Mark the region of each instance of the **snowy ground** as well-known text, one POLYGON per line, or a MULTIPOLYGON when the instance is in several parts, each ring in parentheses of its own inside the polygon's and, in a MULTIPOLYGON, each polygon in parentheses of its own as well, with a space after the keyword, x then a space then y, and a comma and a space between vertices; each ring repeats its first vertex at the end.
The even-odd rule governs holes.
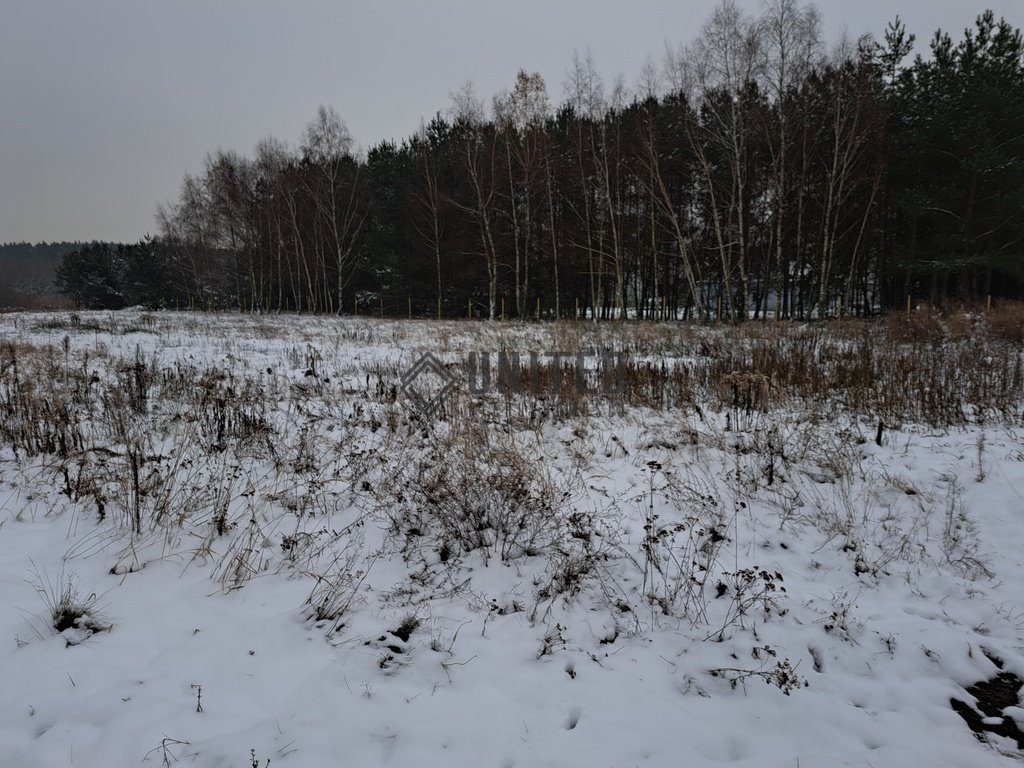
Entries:
MULTIPOLYGON (((393 388, 423 350, 452 363, 471 349, 562 349, 609 345, 681 367, 724 340, 723 331, 643 326, 585 327, 122 313, 0 316, 0 657, 0 766, 385 766, 856 766, 1017 766, 1022 754, 1009 738, 978 739, 950 705, 951 697, 974 703, 965 688, 1005 670, 1024 678, 1024 432, 1020 416, 949 426, 890 420, 878 446, 874 413, 825 402, 799 404, 775 394, 747 408, 700 391, 697 402, 656 409, 592 396, 583 415, 562 414, 549 400, 507 403, 498 394, 475 402, 464 391, 443 420, 425 423, 393 388), (65 590, 85 615, 58 634, 46 603, 65 590), (19 417, 45 427, 17 432, 19 417)), ((1003 714, 1024 729, 1024 704, 1003 714)))

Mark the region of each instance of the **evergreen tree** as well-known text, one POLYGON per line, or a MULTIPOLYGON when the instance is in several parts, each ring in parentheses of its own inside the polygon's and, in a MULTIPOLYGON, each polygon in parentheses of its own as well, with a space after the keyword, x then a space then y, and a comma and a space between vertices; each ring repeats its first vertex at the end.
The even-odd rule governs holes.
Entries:
POLYGON ((94 242, 65 255, 61 264, 57 269, 55 282, 59 290, 75 302, 76 307, 90 309, 115 309, 124 306, 124 300, 121 292, 114 247, 107 243, 94 242))

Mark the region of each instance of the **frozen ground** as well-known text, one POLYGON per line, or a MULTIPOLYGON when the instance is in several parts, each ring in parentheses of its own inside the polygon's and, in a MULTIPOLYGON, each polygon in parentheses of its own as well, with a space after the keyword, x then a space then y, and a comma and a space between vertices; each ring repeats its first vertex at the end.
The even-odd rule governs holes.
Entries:
MULTIPOLYGON (((423 350, 452 363, 471 349, 569 350, 609 345, 680 371, 738 340, 722 331, 630 326, 626 329, 127 313, 0 316, 0 766, 254 766, 689 766, 1018 766, 1022 754, 1010 738, 976 738, 949 700, 974 701, 965 689, 1004 670, 1024 678, 1024 456, 1019 401, 997 418, 970 417, 949 426, 886 415, 881 446, 875 444, 878 414, 829 391, 796 402, 758 378, 695 389, 667 407, 593 397, 563 407, 552 398, 459 397, 442 420, 425 423, 393 388, 423 350), (58 633, 48 607, 64 592, 75 624, 58 633)), ((1024 729, 1024 704, 1003 713, 1024 729)))

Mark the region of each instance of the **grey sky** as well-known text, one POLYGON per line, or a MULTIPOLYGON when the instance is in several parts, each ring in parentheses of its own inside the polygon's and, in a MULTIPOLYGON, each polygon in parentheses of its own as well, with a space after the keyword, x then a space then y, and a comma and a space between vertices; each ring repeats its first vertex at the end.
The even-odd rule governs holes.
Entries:
MULTIPOLYGON (((470 78, 484 97, 511 85, 519 67, 543 73, 555 103, 562 100, 561 82, 574 50, 589 50, 607 80, 620 73, 632 85, 648 53, 659 59, 666 44, 692 40, 716 0, 602 0, 491 2, 487 0, 316 2, 309 0, 164 0, 0 0, 0 240, 135 239, 154 230, 155 203, 175 197, 183 173, 200 169, 205 153, 221 147, 249 153, 260 138, 271 134, 294 144, 320 102, 336 107, 364 149, 383 138, 400 138, 415 130, 421 119, 449 106, 449 94, 470 78)), ((878 35, 897 12, 924 43, 938 26, 958 34, 988 6, 1019 27, 1024 25, 1024 1, 1014 0, 818 0, 827 36, 834 41, 844 27, 852 38, 867 31, 878 35)), ((761 0, 740 0, 752 12, 761 8, 761 0)))

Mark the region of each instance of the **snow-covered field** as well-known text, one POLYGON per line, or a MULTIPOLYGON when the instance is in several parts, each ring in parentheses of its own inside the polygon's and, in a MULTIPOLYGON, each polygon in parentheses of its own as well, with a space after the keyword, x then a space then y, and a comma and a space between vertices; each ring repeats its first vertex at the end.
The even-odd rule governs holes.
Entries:
MULTIPOLYGON (((985 331, 922 330, 900 342, 891 328, 752 325, 744 329, 641 325, 532 325, 128 312, 0 316, 0 766, 468 766, 787 766, 1010 766, 1024 755, 1011 737, 976 737, 949 700, 976 701, 965 689, 1006 672, 1024 678, 1024 434, 1021 344, 985 331), (425 351, 456 365, 470 352, 603 349, 622 351, 632 360, 625 395, 471 395, 464 384, 438 419, 422 419, 400 389, 400 377, 425 351)), ((1004 728, 1024 727, 1024 703, 1002 712, 1004 728)))

